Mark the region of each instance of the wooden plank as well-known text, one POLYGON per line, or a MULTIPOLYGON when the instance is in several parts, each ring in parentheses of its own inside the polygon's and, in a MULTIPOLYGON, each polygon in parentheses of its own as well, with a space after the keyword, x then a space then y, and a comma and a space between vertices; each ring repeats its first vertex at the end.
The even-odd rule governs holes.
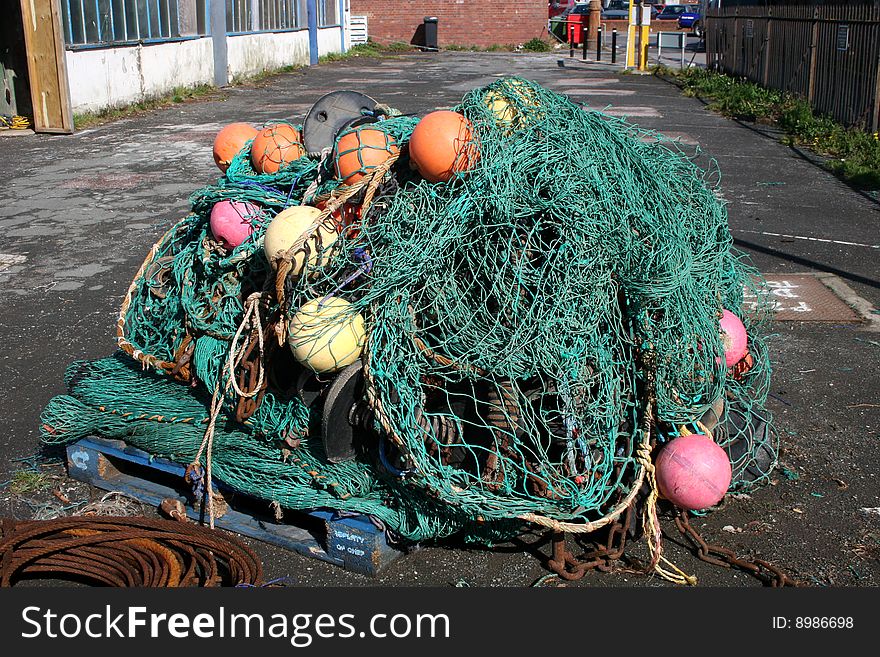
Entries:
POLYGON ((815 106, 816 89, 815 85, 817 61, 818 57, 818 47, 819 25, 818 20, 813 20, 810 45, 810 57, 807 99, 810 104, 815 106))
MULTIPOLYGON (((247 536, 369 576, 374 576, 403 554, 388 544, 385 534, 365 516, 341 517, 332 509, 319 509, 308 511, 285 511, 284 522, 253 510, 268 507, 268 503, 234 491, 215 481, 215 488, 222 491, 230 509, 215 520, 215 526, 247 536)), ((189 517, 200 522, 207 522, 205 509, 188 503, 192 496, 184 480, 185 466, 166 459, 156 458, 144 451, 128 446, 124 442, 90 437, 67 447, 67 460, 69 476, 105 490, 119 491, 152 506, 158 506, 166 497, 183 501, 189 517)))
MULTIPOLYGON (((876 135, 880 129, 880 48, 875 47, 876 53, 875 80, 873 102, 873 112, 871 130, 876 135)), ((880 39, 880 28, 875 28, 876 39, 880 39)), ((878 42, 875 39, 875 44, 878 42)))
POLYGON ((28 63, 30 85, 34 117, 34 128, 36 132, 73 133, 73 128, 65 54, 61 25, 59 0, 20 0, 28 63))

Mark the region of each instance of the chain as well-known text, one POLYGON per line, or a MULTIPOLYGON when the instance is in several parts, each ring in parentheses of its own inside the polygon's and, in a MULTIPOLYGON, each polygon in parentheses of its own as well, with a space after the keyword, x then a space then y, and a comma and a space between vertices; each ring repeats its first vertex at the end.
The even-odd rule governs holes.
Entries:
POLYGON ((581 579, 588 572, 595 570, 606 572, 613 570, 612 562, 621 558, 624 552, 626 541, 626 529, 629 525, 633 506, 629 506, 622 522, 617 520, 610 524, 606 543, 583 555, 576 557, 569 552, 566 543, 566 533, 561 531, 552 531, 552 540, 553 556, 547 561, 547 566, 562 579, 571 581, 581 579))
POLYGON ((692 542, 697 549, 697 555, 702 561, 723 567, 740 569, 751 574, 769 586, 773 587, 796 586, 802 586, 802 583, 790 577, 777 567, 761 559, 746 560, 738 557, 734 551, 719 545, 707 543, 697 531, 690 525, 686 511, 680 510, 675 519, 677 529, 692 542))

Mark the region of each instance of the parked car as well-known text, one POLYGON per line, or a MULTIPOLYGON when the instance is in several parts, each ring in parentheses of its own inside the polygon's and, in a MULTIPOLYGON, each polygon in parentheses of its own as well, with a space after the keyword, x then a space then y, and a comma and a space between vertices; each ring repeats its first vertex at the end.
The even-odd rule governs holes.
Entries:
MULTIPOLYGON (((601 17, 602 20, 628 20, 630 12, 630 4, 629 0, 611 0, 606 8, 602 10, 601 17)), ((654 5, 651 5, 651 18, 653 21, 659 12, 654 5)))
POLYGON ((601 11, 601 20, 629 20, 630 4, 629 0, 611 0, 608 5, 601 11))
POLYGON ((671 4, 667 4, 659 14, 658 14, 656 19, 660 21, 673 20, 677 21, 681 14, 685 12, 686 8, 686 5, 671 4))
POLYGON ((656 18, 662 10, 665 5, 661 3, 657 3, 645 2, 643 0, 643 4, 649 4, 651 7, 651 21, 656 20, 656 18))
POLYGON ((691 5, 679 16, 678 23, 678 27, 685 29, 690 28, 696 37, 702 38, 703 34, 703 29, 702 10, 700 5, 691 5))

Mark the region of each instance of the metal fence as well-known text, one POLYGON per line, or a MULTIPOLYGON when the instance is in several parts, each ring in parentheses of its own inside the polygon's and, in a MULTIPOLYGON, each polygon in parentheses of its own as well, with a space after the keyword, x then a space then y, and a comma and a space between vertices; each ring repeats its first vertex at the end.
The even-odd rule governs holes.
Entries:
POLYGON ((844 124, 876 132, 880 129, 880 0, 817 0, 785 3, 750 0, 726 0, 721 8, 711 8, 707 11, 706 26, 707 65, 729 74, 747 78, 764 86, 794 93, 808 100, 817 112, 830 116, 844 124))
MULTIPOLYGON (((167 41, 210 34, 210 0, 61 0, 62 17, 67 47, 89 47, 122 45, 141 42, 167 41)), ((306 0, 218 0, 226 3, 227 34, 302 29, 306 27, 306 0)), ((339 25, 339 0, 316 0, 318 27, 339 25)))

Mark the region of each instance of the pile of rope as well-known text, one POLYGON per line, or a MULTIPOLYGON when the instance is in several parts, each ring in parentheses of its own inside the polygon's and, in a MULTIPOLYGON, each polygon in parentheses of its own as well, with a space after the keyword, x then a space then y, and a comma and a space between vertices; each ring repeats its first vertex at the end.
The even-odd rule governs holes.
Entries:
POLYGON ((0 518, 0 586, 9 587, 24 578, 38 577, 67 578, 86 583, 119 587, 200 587, 256 585, 262 582, 262 564, 251 549, 227 536, 200 526, 173 521, 132 517, 121 518, 107 517, 78 518, 72 517, 41 521, 18 521, 0 518))
POLYGON ((6 115, 0 114, 0 130, 10 129, 17 130, 27 130, 30 126, 30 122, 26 117, 17 115, 6 115))
POLYGON ((652 451, 684 433, 707 433, 728 452, 733 468, 732 490, 744 490, 766 481, 777 456, 775 438, 765 406, 771 369, 761 328, 767 313, 742 314, 744 290, 756 291, 761 277, 733 247, 714 167, 708 173, 672 141, 572 101, 525 79, 507 78, 469 92, 455 109, 473 126, 467 160, 447 182, 429 182, 412 167, 408 144, 419 118, 393 114, 368 126, 387 135, 380 148, 400 147, 378 167, 363 165, 358 182, 342 182, 328 152, 307 154, 270 175, 254 171, 246 148, 233 159, 223 179, 193 194, 192 211, 153 246, 125 296, 117 327, 122 355, 69 367, 68 394, 53 399, 43 413, 43 439, 67 443, 89 434, 123 439, 152 453, 206 466, 208 479, 292 509, 330 508, 368 514, 405 544, 455 536, 484 545, 515 535, 529 522, 560 531, 591 533, 649 499, 646 527, 655 527, 652 451), (366 433, 354 460, 331 462, 323 450, 317 409, 302 390, 329 385, 332 376, 314 375, 296 361, 287 346, 292 318, 312 300, 344 299, 347 316, 365 318, 366 340, 359 366, 365 383, 351 415, 366 433), (210 209, 223 200, 256 203, 264 217, 240 246, 227 250, 210 233, 210 209), (300 204, 321 210, 293 246, 270 262, 263 253, 265 229, 282 210, 300 204), (727 368, 718 322, 724 308, 741 315, 750 339, 748 357, 727 368), (354 216, 339 229, 339 216, 354 216))

